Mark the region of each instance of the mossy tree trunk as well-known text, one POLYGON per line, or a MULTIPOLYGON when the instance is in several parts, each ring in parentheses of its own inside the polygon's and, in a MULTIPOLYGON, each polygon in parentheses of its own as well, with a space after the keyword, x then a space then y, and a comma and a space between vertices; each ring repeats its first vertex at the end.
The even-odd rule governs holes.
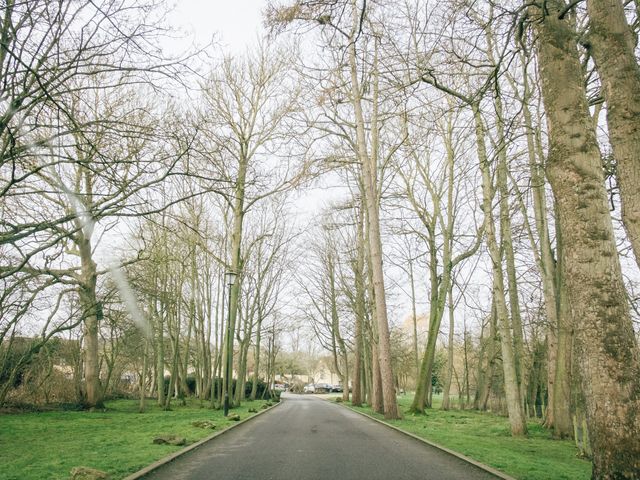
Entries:
POLYGON ((638 264, 640 266, 640 67, 635 53, 636 43, 636 35, 627 22, 622 1, 618 0, 587 0, 587 7, 589 22, 589 29, 586 44, 596 63, 596 68, 602 84, 602 89, 606 101, 608 132, 615 159, 622 206, 622 219, 638 264))
POLYGON ((640 365, 638 348, 629 311, 603 177, 601 156, 587 102, 581 66, 577 48, 575 26, 571 15, 560 15, 566 7, 564 0, 547 1, 544 13, 532 7, 538 40, 538 65, 549 133, 548 175, 556 200, 563 241, 562 258, 569 301, 575 319, 577 356, 585 400, 587 425, 593 448, 593 479, 640 478, 640 365))

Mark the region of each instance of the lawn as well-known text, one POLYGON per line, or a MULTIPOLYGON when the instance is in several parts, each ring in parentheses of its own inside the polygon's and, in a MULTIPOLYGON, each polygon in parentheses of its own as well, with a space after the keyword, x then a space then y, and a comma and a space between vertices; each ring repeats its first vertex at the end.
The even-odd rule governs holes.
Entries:
MULTIPOLYGON (((507 418, 484 412, 454 410, 444 411, 439 409, 440 399, 434 396, 434 408, 427 411, 426 415, 414 415, 403 413, 405 418, 388 423, 409 432, 467 456, 506 473, 520 480, 572 480, 591 479, 591 462, 576 457, 577 449, 572 441, 553 440, 549 432, 537 421, 528 422, 529 434, 528 438, 515 438, 511 437, 507 418)), ((406 395, 399 398, 400 409, 404 412, 408 410, 413 397, 406 395)), ((351 408, 373 415, 369 408, 351 408)), ((373 414, 376 418, 383 419, 381 415, 373 414)))
MULTIPOLYGON (((189 444, 226 428, 235 423, 224 418, 222 411, 201 408, 198 401, 190 401, 185 407, 173 402, 171 411, 163 411, 150 400, 145 413, 138 413, 138 402, 134 400, 118 400, 107 402, 105 412, 56 411, 52 412, 9 414, 0 415, 0 480, 57 479, 70 479, 70 469, 76 466, 87 466, 108 472, 114 480, 124 477, 167 455, 185 447, 152 444, 152 440, 157 435, 174 434, 186 437, 189 444), (192 421, 212 420, 218 427, 214 430, 192 427, 192 421)), ((264 401, 247 402, 231 411, 244 419, 252 415, 247 410, 253 408, 259 411, 264 401)))

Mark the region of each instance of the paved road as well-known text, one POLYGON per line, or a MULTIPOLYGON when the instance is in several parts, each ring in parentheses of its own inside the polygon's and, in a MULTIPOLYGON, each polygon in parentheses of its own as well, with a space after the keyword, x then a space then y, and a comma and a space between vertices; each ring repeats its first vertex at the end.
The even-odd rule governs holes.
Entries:
POLYGON ((347 480, 454 479, 477 480, 496 479, 492 475, 472 465, 386 427, 338 405, 308 396, 284 395, 282 405, 182 456, 145 477, 150 480, 255 480, 315 480, 347 480))

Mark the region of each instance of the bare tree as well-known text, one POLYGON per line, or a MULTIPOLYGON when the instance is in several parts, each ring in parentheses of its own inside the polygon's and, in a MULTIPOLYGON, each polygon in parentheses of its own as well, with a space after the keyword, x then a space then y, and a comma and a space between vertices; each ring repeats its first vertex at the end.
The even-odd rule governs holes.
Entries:
MULTIPOLYGON (((287 55, 283 49, 271 48, 262 43, 254 53, 243 59, 226 58, 203 86, 203 103, 200 114, 203 126, 202 153, 207 154, 207 145, 213 144, 218 157, 207 167, 217 176, 226 180, 228 186, 222 193, 232 212, 233 224, 231 233, 227 266, 230 271, 240 274, 240 279, 231 288, 228 332, 236 332, 244 256, 243 247, 244 217, 253 206, 268 197, 294 187, 305 178, 305 166, 295 156, 289 137, 295 130, 294 118, 300 107, 300 93, 292 76, 287 55)), ((223 378, 223 391, 227 389, 231 379, 223 378)), ((227 358, 230 363, 233 357, 230 353, 227 358)))

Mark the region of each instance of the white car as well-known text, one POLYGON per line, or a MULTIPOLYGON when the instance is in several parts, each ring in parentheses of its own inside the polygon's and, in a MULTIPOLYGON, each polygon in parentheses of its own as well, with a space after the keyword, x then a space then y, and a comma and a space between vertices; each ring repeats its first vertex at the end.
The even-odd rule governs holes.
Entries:
POLYGON ((315 393, 315 385, 313 384, 308 384, 304 386, 303 391, 305 393, 315 393))

